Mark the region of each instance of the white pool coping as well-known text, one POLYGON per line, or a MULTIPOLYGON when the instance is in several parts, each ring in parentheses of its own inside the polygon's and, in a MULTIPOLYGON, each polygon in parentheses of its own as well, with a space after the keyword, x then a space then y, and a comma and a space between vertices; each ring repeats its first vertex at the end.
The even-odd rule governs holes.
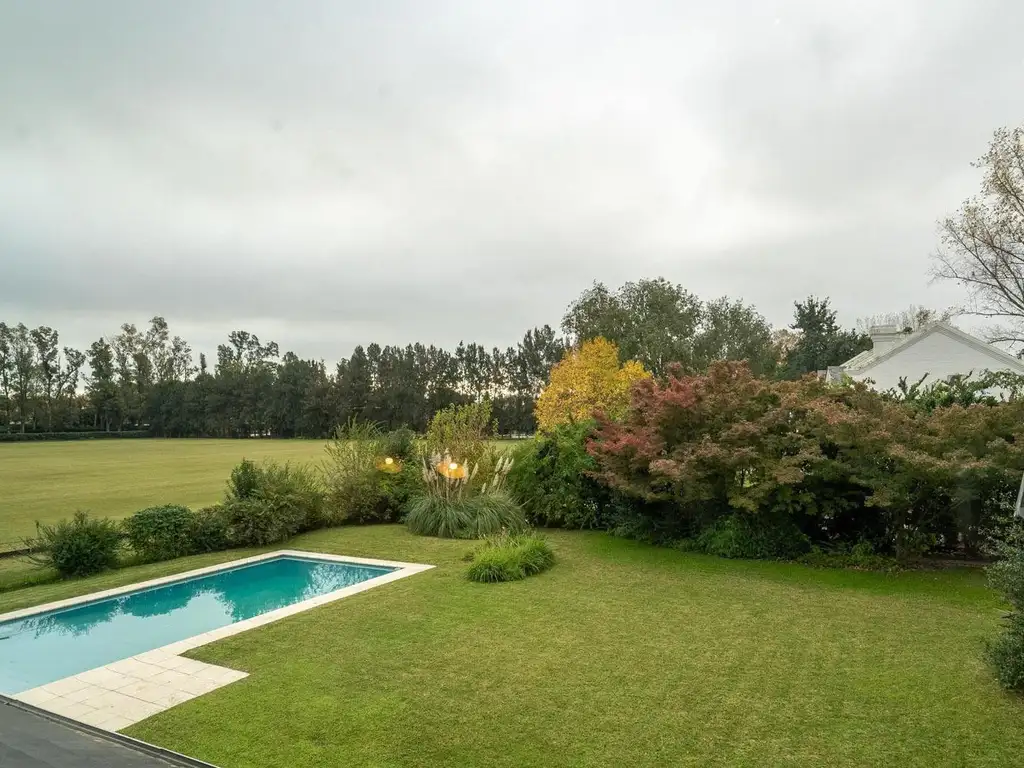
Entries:
POLYGON ((300 550, 278 550, 260 555, 235 560, 159 578, 1 614, 0 622, 20 619, 47 612, 65 609, 159 586, 283 557, 293 557, 330 562, 387 567, 397 569, 365 581, 156 648, 14 694, 12 698, 87 724, 111 730, 118 730, 180 703, 245 677, 246 673, 179 657, 183 652, 379 586, 431 569, 432 565, 334 555, 300 550))

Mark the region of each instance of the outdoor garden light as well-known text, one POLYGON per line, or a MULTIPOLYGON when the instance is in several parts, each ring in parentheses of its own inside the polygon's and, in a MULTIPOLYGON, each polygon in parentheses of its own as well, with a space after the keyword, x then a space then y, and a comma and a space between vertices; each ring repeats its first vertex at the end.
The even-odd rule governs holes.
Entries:
POLYGON ((377 469, 383 472, 391 474, 398 474, 401 470, 401 462, 392 457, 388 456, 379 460, 376 464, 377 469))
POLYGON ((449 465, 449 470, 454 471, 458 469, 458 464, 455 462, 451 462, 449 465))

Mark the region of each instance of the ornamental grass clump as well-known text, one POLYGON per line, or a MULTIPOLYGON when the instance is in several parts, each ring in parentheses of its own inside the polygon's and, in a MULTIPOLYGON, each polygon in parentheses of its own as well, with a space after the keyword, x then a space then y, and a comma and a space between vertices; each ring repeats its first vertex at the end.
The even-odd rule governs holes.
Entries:
POLYGON ((554 554, 546 539, 536 534, 527 532, 517 533, 502 532, 501 534, 487 538, 484 542, 472 555, 471 563, 467 571, 467 577, 472 581, 490 583, 521 580, 549 569, 555 562, 554 554))
POLYGON ((421 468, 422 490, 412 495, 407 505, 406 523, 410 531, 417 534, 450 538, 479 538, 504 530, 519 531, 525 528, 525 518, 520 507, 504 490, 505 482, 512 465, 511 457, 503 456, 499 457, 487 479, 480 483, 480 464, 474 464, 471 469, 465 461, 455 461, 450 454, 435 454, 424 460, 421 468))

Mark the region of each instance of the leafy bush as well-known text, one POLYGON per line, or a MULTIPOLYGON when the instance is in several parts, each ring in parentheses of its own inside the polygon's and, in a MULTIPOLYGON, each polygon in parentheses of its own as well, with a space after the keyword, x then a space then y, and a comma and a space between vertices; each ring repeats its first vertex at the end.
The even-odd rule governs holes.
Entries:
POLYGON ((283 518, 273 505, 262 499, 256 498, 228 500, 223 506, 227 539, 231 547, 257 547, 281 542, 294 534, 293 521, 283 518))
POLYGON ((788 520, 765 520, 760 517, 737 513, 722 518, 702 532, 696 542, 702 552, 728 558, 767 559, 792 559, 808 551, 810 547, 807 537, 788 520))
POLYGON ((83 511, 77 511, 71 520, 64 519, 54 525, 36 524, 37 536, 26 543, 33 550, 28 559, 41 566, 54 568, 62 577, 78 577, 90 575, 116 566, 121 542, 121 532, 116 522, 105 518, 91 518, 83 511))
POLYGON ((1000 635, 988 645, 987 655, 1001 685, 1006 689, 1024 692, 1024 527, 1018 522, 1007 533, 1004 539, 996 544, 995 554, 1000 558, 986 570, 991 587, 1002 593, 1013 611, 1006 617, 1006 623, 1000 635))
POLYGON ((586 442, 592 430, 592 422, 558 425, 548 432, 539 434, 517 447, 513 455, 515 462, 508 478, 509 492, 522 503, 528 519, 532 524, 544 527, 586 528, 605 527, 608 522, 601 510, 608 508, 609 492, 590 476, 597 468, 597 461, 586 452, 586 442))
POLYGON ((228 484, 227 497, 232 500, 250 499, 255 497, 259 488, 261 476, 260 468, 254 461, 244 459, 232 469, 228 484))
POLYGON ((493 464, 489 457, 496 456, 492 443, 495 436, 495 429, 490 402, 485 400, 478 403, 450 406, 436 413, 431 420, 425 436, 425 455, 452 456, 457 462, 472 467, 480 464, 486 475, 493 464))
POLYGON ((466 576, 473 581, 489 583, 520 580, 551 568, 555 561, 554 554, 546 539, 535 534, 527 533, 504 533, 488 538, 473 554, 466 576))
POLYGON ((795 382, 755 378, 744 363, 713 363, 706 374, 687 376, 675 368, 665 380, 642 380, 633 386, 631 405, 621 422, 601 417, 587 448, 597 464, 596 477, 609 488, 643 503, 627 507, 616 525, 668 541, 705 535, 707 546, 718 551, 742 551, 749 546, 737 541, 735 528, 714 528, 718 521, 738 513, 764 518, 803 532, 812 543, 826 549, 868 540, 878 553, 906 560, 930 551, 978 550, 982 532, 1011 509, 1024 467, 1024 440, 1019 439, 1024 416, 1024 400, 991 405, 952 406, 926 411, 886 399, 860 383, 833 385, 812 376, 795 382))
MULTIPOLYGON (((318 477, 312 469, 304 465, 267 461, 258 465, 244 459, 232 472, 223 509, 227 539, 231 546, 261 546, 281 541, 299 532, 319 527, 325 524, 325 497, 318 477)), ((218 524, 208 521, 211 530, 218 524)))
POLYGON ((384 433, 376 425, 354 423, 337 432, 334 439, 326 446, 327 457, 322 468, 326 493, 327 515, 331 523, 368 523, 397 521, 412 489, 416 484, 419 471, 417 464, 412 459, 414 452, 414 434, 406 428, 384 433))
POLYGON ((810 551, 800 557, 798 561, 813 567, 842 569, 847 568, 854 569, 891 572, 899 569, 899 564, 897 560, 891 557, 877 554, 872 544, 868 541, 861 541, 850 547, 841 543, 832 549, 827 549, 817 546, 812 547, 810 551))
POLYGON ((190 551, 195 554, 218 551, 230 548, 230 542, 228 532, 228 518, 223 505, 216 505, 198 510, 193 513, 189 522, 188 535, 190 543, 190 551))
POLYGON ((193 512, 187 507, 176 505, 167 505, 140 510, 121 522, 127 539, 132 549, 145 560, 156 561, 176 558, 193 552, 191 539, 193 512))
POLYGON ((440 457, 435 455, 429 460, 424 460, 421 469, 423 490, 411 496, 407 505, 406 525, 412 533, 450 538, 475 538, 497 533, 502 530, 520 531, 526 524, 522 509, 504 490, 504 482, 514 463, 512 457, 502 457, 498 459, 494 470, 477 490, 473 482, 479 471, 453 461, 450 456, 440 457))

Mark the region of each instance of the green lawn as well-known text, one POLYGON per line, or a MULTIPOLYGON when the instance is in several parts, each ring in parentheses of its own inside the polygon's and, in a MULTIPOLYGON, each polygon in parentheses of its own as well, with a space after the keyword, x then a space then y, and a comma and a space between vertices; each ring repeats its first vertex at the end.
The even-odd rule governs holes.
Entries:
POLYGON ((176 503, 199 507, 220 501, 231 468, 242 459, 319 460, 323 455, 324 441, 300 440, 125 439, 115 440, 21 443, 0 443, 0 549, 14 547, 23 537, 33 534, 35 521, 53 522, 81 508, 101 516, 122 517, 150 505, 176 503))
MULTIPOLYGON (((231 768, 247 766, 859 766, 1018 766, 1024 753, 1024 703, 999 691, 979 656, 982 644, 997 628, 1002 609, 976 570, 885 575, 811 569, 793 564, 730 561, 654 548, 595 533, 550 533, 559 561, 551 571, 522 582, 487 586, 466 581, 462 559, 470 543, 413 537, 397 526, 324 530, 300 537, 288 545, 312 550, 432 563, 440 567, 196 650, 194 657, 250 672, 249 678, 171 709, 129 729, 128 734, 231 768)), ((0 595, 0 611, 223 560, 224 553, 122 571, 85 581, 29 588, 0 595)))

